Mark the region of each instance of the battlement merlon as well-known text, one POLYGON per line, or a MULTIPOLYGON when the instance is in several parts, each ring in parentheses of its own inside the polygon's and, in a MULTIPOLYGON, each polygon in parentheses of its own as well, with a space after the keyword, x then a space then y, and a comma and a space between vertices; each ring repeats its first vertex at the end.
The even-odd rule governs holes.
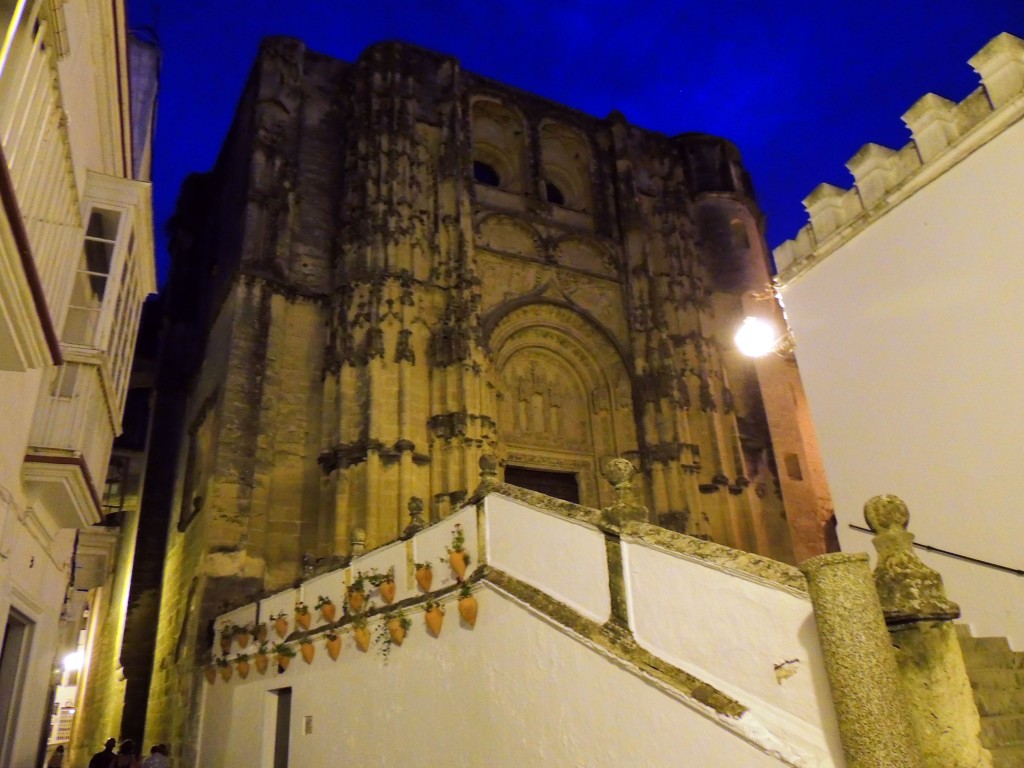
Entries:
POLYGON ((802 201, 810 220, 793 238, 784 242, 773 251, 780 286, 791 282, 861 230, 996 136, 1008 126, 1024 118, 1024 40, 1008 33, 1001 33, 967 61, 980 76, 981 86, 958 104, 933 93, 924 94, 901 118, 911 132, 912 140, 898 151, 871 142, 863 146, 846 164, 854 178, 854 186, 848 190, 829 184, 820 184, 802 201))

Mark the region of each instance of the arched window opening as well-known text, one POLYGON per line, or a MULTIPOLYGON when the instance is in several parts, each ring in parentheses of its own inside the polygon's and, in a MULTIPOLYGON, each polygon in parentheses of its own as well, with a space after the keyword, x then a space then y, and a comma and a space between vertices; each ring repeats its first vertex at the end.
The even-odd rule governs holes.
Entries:
POLYGON ((501 179, 499 174, 495 168, 489 164, 479 160, 473 160, 473 172, 474 180, 478 183, 493 187, 500 187, 501 183, 501 179))
POLYGON ((547 202, 578 211, 590 211, 592 204, 590 177, 590 151, 586 138, 575 129, 555 122, 545 121, 540 128, 541 165, 544 182, 543 193, 547 202))
POLYGON ((749 240, 745 223, 739 219, 734 219, 730 222, 731 236, 733 246, 737 248, 749 248, 749 240))
POLYGON ((563 206, 566 204, 565 196, 560 188, 550 181, 545 181, 545 195, 548 202, 556 205, 563 206))

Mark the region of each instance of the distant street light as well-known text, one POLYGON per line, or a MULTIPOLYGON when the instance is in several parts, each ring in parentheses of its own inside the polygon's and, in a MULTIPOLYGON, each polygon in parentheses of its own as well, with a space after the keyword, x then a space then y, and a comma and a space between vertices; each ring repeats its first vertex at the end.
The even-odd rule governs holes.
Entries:
POLYGON ((82 668, 83 662, 83 653, 80 651, 75 651, 64 656, 62 663, 62 665, 65 671, 76 671, 82 668))

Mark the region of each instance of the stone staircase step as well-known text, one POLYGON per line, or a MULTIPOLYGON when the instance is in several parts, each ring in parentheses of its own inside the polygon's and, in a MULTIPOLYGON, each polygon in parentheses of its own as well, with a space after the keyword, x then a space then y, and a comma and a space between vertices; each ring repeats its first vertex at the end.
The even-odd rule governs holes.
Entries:
POLYGON ((982 730, 981 735, 983 744, 998 747, 1018 743, 1024 743, 1024 715, 1012 715, 987 716, 981 719, 982 730))
POLYGON ((975 669, 991 669, 995 668, 1024 669, 1024 653, 1009 651, 964 651, 964 659, 966 667, 970 670, 975 669))
POLYGON ((1024 714, 1024 690, 1012 688, 1006 689, 999 689, 983 688, 975 689, 974 696, 981 717, 1015 714, 1024 714))
POLYGON ((1000 747, 990 748, 993 759, 993 768, 1024 768, 1024 743, 1020 744, 1012 744, 1000 747))
POLYGON ((958 632, 960 644, 965 656, 980 653, 1006 653, 1011 652, 1007 638, 1003 637, 978 637, 966 636, 958 632))
POLYGON ((974 690, 1012 690, 1024 688, 1024 670, 1008 668, 992 668, 988 669, 968 668, 968 674, 974 690))

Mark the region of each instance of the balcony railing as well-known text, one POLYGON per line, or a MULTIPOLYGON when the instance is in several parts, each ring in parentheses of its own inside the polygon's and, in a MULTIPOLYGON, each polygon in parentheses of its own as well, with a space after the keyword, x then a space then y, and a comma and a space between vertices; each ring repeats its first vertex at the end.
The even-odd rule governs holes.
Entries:
POLYGON ((51 371, 44 383, 33 422, 25 465, 25 482, 51 509, 51 513, 64 528, 95 523, 100 517, 99 502, 115 433, 115 426, 111 416, 109 388, 104 386, 101 365, 70 361, 51 371), (59 481, 54 476, 54 464, 64 465, 63 474, 59 481))

